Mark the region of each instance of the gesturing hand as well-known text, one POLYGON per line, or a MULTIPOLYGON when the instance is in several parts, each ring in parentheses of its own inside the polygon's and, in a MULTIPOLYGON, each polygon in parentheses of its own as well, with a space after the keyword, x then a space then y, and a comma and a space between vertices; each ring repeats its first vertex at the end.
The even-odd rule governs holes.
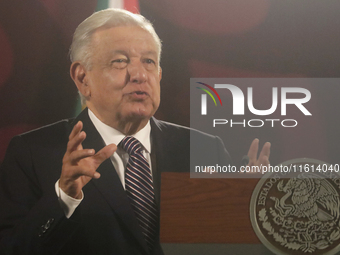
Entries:
POLYGON ((248 153, 249 161, 248 166, 268 166, 269 164, 270 149, 271 145, 269 142, 266 142, 263 147, 258 158, 257 158, 259 143, 259 139, 254 139, 250 146, 248 153))
POLYGON ((86 133, 82 130, 83 125, 80 120, 74 127, 69 137, 69 141, 67 145, 67 149, 64 155, 63 159, 62 172, 60 177, 59 184, 60 188, 68 195, 74 198, 81 199, 81 191, 84 186, 93 178, 97 179, 101 176, 96 170, 102 162, 108 158, 116 151, 117 147, 114 143, 106 146, 102 149, 96 153, 95 153, 94 149, 83 149, 82 144, 86 137, 86 133))

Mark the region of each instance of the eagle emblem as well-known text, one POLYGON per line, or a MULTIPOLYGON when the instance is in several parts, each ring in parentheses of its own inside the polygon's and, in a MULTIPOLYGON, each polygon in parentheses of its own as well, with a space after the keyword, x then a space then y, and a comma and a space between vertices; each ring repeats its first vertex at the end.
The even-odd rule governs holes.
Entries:
MULTIPOLYGON (((335 173, 304 172, 302 173, 269 173, 260 180, 255 189, 251 201, 251 207, 250 214, 253 227, 255 232, 264 245, 265 245, 276 254, 289 254, 293 255, 308 254, 334 254, 340 251, 340 175, 335 173)), ((304 159, 310 164, 314 162, 312 159, 304 159)), ((300 158, 294 161, 302 161, 300 158)))
POLYGON ((269 208, 270 213, 273 218, 273 222, 279 230, 278 234, 282 237, 281 244, 292 249, 297 249, 306 253, 311 253, 318 249, 323 249, 327 247, 340 237, 339 218, 340 204, 339 195, 335 188, 330 183, 327 179, 311 174, 300 174, 292 179, 278 181, 276 188, 281 197, 271 196, 270 199, 274 201, 274 206, 269 208))

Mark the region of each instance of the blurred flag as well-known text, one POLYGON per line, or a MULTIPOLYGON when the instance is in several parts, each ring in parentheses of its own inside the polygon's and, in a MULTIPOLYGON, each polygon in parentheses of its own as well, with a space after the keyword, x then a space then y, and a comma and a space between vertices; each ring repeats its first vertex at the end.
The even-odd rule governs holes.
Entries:
POLYGON ((96 11, 102 10, 108 8, 118 8, 127 10, 134 13, 139 13, 139 4, 138 0, 98 0, 96 11))

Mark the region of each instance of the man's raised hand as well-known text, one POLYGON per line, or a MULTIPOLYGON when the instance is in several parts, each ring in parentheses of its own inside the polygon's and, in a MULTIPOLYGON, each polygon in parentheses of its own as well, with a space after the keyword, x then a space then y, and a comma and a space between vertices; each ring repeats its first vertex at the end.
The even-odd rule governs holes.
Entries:
POLYGON ((78 199, 80 199, 82 195, 81 191, 84 186, 93 178, 98 179, 101 175, 96 171, 100 164, 112 155, 116 151, 117 147, 114 143, 106 146, 102 149, 96 153, 95 153, 94 149, 83 149, 82 144, 86 137, 86 133, 82 131, 83 125, 80 120, 74 127, 69 137, 69 141, 67 145, 67 149, 64 155, 63 159, 62 172, 60 177, 59 184, 60 188, 69 196, 78 199))
POLYGON ((250 146, 248 153, 249 161, 248 166, 268 166, 270 162, 269 163, 270 150, 271 144, 268 142, 265 143, 262 149, 258 158, 257 158, 259 143, 259 139, 255 138, 257 139, 254 139, 250 146))

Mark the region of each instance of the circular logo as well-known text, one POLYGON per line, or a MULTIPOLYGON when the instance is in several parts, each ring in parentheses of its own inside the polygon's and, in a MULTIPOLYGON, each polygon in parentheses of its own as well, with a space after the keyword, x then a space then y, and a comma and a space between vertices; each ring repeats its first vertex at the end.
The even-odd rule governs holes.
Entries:
POLYGON ((285 171, 267 173, 258 183, 252 195, 250 207, 250 215, 253 228, 257 236, 266 247, 276 254, 287 254, 291 255, 312 254, 325 254, 329 255, 334 254, 340 250, 340 180, 339 165, 330 165, 324 162, 312 159, 295 159, 280 164, 285 171))

